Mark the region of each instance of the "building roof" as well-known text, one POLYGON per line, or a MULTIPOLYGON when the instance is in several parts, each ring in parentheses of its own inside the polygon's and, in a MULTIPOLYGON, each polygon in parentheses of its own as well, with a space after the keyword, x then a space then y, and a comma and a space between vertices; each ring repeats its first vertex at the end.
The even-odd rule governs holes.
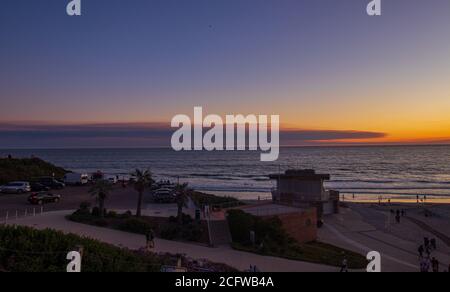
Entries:
POLYGON ((309 180, 329 180, 331 175, 327 174, 318 174, 314 171, 316 170, 309 169, 305 169, 301 170, 291 169, 293 170, 288 170, 283 174, 273 174, 269 175, 270 178, 275 180, 282 179, 290 179, 309 180))

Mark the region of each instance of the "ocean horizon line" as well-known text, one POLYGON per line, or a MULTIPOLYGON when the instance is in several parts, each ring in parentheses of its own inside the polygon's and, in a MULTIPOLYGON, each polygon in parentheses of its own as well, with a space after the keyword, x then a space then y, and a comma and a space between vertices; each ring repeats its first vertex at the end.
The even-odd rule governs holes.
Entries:
MULTIPOLYGON (((389 147, 443 147, 450 146, 450 143, 446 143, 440 144, 436 143, 422 144, 413 143, 415 144, 349 144, 327 145, 282 145, 278 148, 366 148, 389 147)), ((17 150, 138 150, 163 149, 172 150, 171 146, 159 146, 137 147, 106 147, 102 146, 102 147, 41 147, 14 147, 0 148, 0 151, 17 150)), ((211 151, 201 150, 207 152, 214 152, 216 151, 211 151)), ((246 152, 244 151, 234 151, 237 152, 246 152)), ((190 151, 193 152, 201 152, 199 151, 190 151)))

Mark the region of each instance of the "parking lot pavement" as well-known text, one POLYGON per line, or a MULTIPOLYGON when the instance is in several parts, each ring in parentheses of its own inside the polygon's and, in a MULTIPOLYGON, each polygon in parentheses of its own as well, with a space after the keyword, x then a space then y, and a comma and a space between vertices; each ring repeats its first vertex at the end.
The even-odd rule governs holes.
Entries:
MULTIPOLYGON (((89 186, 83 186, 79 187, 67 187, 62 190, 49 191, 62 196, 60 203, 50 203, 43 206, 45 212, 49 211, 70 210, 77 209, 82 202, 88 202, 95 206, 95 199, 89 193, 89 186)), ((39 212, 42 206, 31 205, 28 201, 29 194, 0 194, 0 221, 2 221, 8 213, 10 218, 15 216, 16 212, 20 216, 27 212, 28 214, 35 209, 39 212)), ((138 194, 132 187, 123 188, 119 185, 114 187, 114 188, 106 202, 106 208, 115 208, 135 210, 138 194)))

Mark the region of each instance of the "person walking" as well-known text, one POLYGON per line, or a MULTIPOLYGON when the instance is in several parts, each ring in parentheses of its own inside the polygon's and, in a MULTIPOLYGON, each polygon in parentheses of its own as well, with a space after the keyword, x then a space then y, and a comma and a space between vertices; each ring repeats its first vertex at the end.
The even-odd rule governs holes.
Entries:
POLYGON ((430 258, 428 257, 424 258, 423 258, 420 263, 420 268, 421 272, 426 273, 428 273, 430 270, 431 265, 430 258))
POLYGON ((396 210, 396 216, 395 217, 397 224, 400 224, 401 220, 400 211, 398 210, 396 210))
POLYGON ((400 215, 396 215, 396 218, 395 216, 397 224, 400 224, 401 223, 401 219, 400 215))
POLYGON ((426 247, 425 251, 427 255, 428 259, 431 255, 431 246, 429 245, 430 246, 426 247))
POLYGON ((422 245, 420 245, 418 249, 419 257, 422 258, 423 258, 424 250, 424 246, 422 245))
POLYGON ((348 271, 348 261, 345 257, 342 262, 341 268, 340 272, 343 273, 347 273, 348 271))
POLYGON ((432 249, 435 250, 437 249, 437 242, 435 238, 434 238, 430 240, 430 244, 432 249))
POLYGON ((149 229, 147 233, 146 234, 146 246, 148 251, 150 251, 155 247, 154 238, 154 233, 153 229, 149 229))
POLYGON ((438 273, 439 271, 439 262, 434 256, 431 261, 432 269, 434 273, 438 273))
POLYGON ((428 248, 428 247, 430 243, 430 241, 428 237, 424 237, 424 247, 427 248, 428 248))

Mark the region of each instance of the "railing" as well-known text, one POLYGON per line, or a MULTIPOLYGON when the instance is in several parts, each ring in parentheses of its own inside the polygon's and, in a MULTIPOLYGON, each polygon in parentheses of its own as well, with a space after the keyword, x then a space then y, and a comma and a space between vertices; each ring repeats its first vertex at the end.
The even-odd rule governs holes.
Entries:
POLYGON ((229 201, 231 202, 217 203, 205 204, 204 206, 200 206, 196 205, 196 207, 203 209, 205 206, 209 206, 211 212, 223 210, 221 209, 227 209, 237 207, 244 205, 241 201, 229 201))
POLYGON ((9 221, 17 220, 22 218, 33 217, 41 215, 44 213, 44 207, 42 206, 40 207, 27 208, 23 209, 9 210, 3 211, 0 216, 0 224, 8 224, 9 221))

